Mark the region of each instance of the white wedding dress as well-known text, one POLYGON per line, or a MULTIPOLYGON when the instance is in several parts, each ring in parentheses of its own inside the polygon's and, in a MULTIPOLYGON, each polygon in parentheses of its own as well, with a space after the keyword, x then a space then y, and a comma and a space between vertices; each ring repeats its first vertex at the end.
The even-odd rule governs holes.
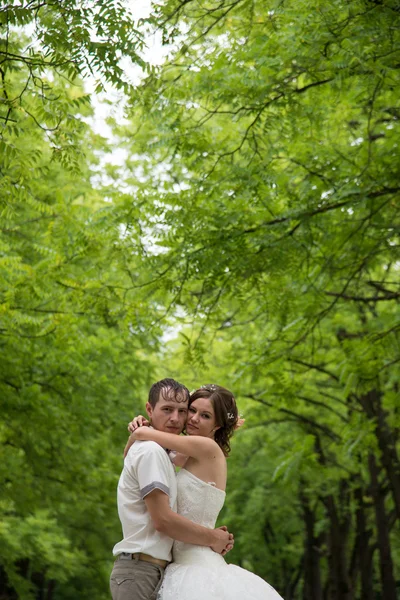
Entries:
MULTIPOLYGON (((265 581, 251 572, 234 565, 229 565, 225 562, 224 558, 207 547, 193 545, 175 541, 173 549, 173 563, 167 567, 158 600, 282 600, 281 596, 265 581)), ((185 469, 181 469, 177 477, 178 491, 178 513, 194 522, 209 528, 214 528, 219 513, 224 503, 226 493, 209 483, 204 482, 185 469)))

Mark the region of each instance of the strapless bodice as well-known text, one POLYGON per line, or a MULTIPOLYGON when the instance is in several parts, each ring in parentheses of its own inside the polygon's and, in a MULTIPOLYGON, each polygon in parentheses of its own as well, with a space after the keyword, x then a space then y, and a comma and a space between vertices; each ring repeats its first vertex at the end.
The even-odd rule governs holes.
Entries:
MULTIPOLYGON (((177 487, 178 491, 177 500, 178 513, 193 522, 208 528, 214 528, 219 513, 223 506, 225 499, 225 492, 217 488, 210 483, 206 483, 182 467, 177 476, 177 487)), ((223 558, 207 547, 197 546, 176 541, 173 548, 173 559, 175 563, 186 564, 207 563, 215 565, 216 563, 225 562, 223 558)))
MULTIPOLYGON (((174 562, 167 567, 158 600, 282 600, 278 593, 267 583, 259 577, 252 573, 232 564, 227 564, 222 556, 214 552, 208 547, 197 546, 176 541, 173 548, 173 554, 174 562)), ((178 496, 177 501, 179 514, 200 525, 210 528, 214 528, 216 520, 225 500, 225 493, 209 483, 203 481, 182 468, 177 477, 178 496)))

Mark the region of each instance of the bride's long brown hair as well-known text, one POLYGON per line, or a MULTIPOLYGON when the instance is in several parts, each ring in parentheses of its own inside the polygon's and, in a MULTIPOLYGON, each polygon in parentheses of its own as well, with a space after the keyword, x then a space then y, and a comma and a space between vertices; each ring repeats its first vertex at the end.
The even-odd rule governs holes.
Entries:
POLYGON ((216 424, 219 428, 215 433, 214 438, 217 443, 227 457, 231 449, 229 441, 237 425, 239 416, 234 396, 230 391, 223 387, 213 384, 207 384, 196 390, 190 395, 189 404, 189 408, 192 402, 200 398, 206 398, 210 400, 214 409, 216 424))

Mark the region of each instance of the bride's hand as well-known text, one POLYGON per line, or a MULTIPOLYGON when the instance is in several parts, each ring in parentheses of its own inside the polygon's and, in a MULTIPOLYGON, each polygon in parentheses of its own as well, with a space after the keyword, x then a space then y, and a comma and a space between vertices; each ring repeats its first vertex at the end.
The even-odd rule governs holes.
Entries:
POLYGON ((229 551, 233 549, 234 545, 234 539, 232 539, 228 545, 226 547, 221 553, 222 556, 225 556, 229 551))
POLYGON ((169 456, 175 467, 177 467, 181 468, 185 466, 187 459, 188 461, 188 456, 178 452, 170 450, 169 456))
MULTIPOLYGON (((233 534, 228 532, 229 534, 229 541, 225 548, 221 553, 222 556, 225 556, 229 551, 233 549, 234 545, 234 536, 233 534)), ((222 526, 219 528, 225 531, 228 531, 227 527, 225 526, 222 526)))
POLYGON ((211 546, 212 550, 219 554, 224 555, 233 548, 234 540, 234 536, 228 530, 226 526, 221 526, 221 527, 214 529, 215 540, 211 546))
POLYGON ((128 425, 128 430, 131 434, 132 433, 139 427, 145 426, 149 426, 151 422, 147 420, 144 416, 140 415, 137 415, 128 425))

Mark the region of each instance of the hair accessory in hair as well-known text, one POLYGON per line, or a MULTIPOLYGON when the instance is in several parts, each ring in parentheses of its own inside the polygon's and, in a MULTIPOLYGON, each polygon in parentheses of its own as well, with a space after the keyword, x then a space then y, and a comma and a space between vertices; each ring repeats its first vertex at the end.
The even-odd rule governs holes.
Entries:
POLYGON ((235 415, 233 413, 229 412, 228 414, 227 412, 227 416, 228 420, 232 421, 233 420, 235 419, 235 415))
POLYGON ((210 391, 214 391, 217 390, 218 386, 215 384, 204 384, 206 385, 202 385, 200 389, 206 389, 210 391))

